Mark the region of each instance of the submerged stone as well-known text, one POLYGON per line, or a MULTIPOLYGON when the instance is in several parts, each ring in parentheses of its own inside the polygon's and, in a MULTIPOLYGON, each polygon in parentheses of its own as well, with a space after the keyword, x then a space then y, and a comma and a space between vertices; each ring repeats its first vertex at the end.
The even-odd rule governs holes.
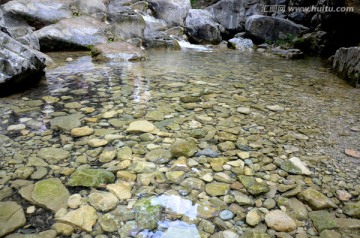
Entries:
POLYGON ((179 157, 183 156, 188 158, 194 155, 198 150, 198 148, 196 144, 192 141, 181 141, 173 143, 170 149, 173 156, 175 157, 179 157))
POLYGON ((108 171, 104 169, 82 169, 74 172, 71 176, 67 184, 69 186, 76 186, 93 187, 97 187, 102 184, 113 183, 115 180, 115 176, 113 173, 108 171))
POLYGON ((82 114, 78 113, 74 114, 73 114, 66 116, 64 116, 56 117, 50 121, 51 127, 53 129, 61 130, 65 131, 69 131, 74 128, 79 127, 81 124, 80 120, 83 116, 82 114))
POLYGON ((270 187, 264 182, 258 182, 254 177, 250 176, 243 175, 239 175, 238 177, 240 181, 245 187, 250 194, 254 195, 258 195, 262 193, 265 193, 270 191, 270 187))
POLYGON ((35 183, 34 188, 31 194, 32 199, 38 204, 47 208, 55 212, 62 208, 66 208, 68 199, 70 195, 66 188, 59 179, 55 178, 52 178, 44 180, 35 183))
POLYGON ((26 220, 23 208, 15 202, 11 201, 7 201, 5 202, 0 202, 0 237, 2 237, 8 234, 25 225, 26 224, 26 220))
POLYGON ((76 227, 80 228, 88 232, 92 231, 93 224, 94 226, 98 218, 98 216, 95 209, 92 206, 86 205, 78 209, 70 211, 64 215, 56 219, 58 221, 67 223, 75 226, 76 227))
POLYGON ((157 227, 161 217, 161 206, 152 204, 152 198, 143 198, 138 201, 134 206, 135 214, 135 219, 139 228, 144 229, 149 229, 151 230, 156 228, 157 227))
POLYGON ((318 210, 328 208, 335 208, 337 207, 330 199, 320 192, 312 188, 310 188, 302 192, 298 195, 299 199, 304 201, 308 203, 312 208, 318 210))
POLYGON ((43 148, 38 152, 38 156, 42 159, 43 159, 50 164, 56 164, 63 160, 67 159, 68 158, 70 154, 69 152, 65 150, 60 148, 55 148, 52 147, 48 148, 43 148))

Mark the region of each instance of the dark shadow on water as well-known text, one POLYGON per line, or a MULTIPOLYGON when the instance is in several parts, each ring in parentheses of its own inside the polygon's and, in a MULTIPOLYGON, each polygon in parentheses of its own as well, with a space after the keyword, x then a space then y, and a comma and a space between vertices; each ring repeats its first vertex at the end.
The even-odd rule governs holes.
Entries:
POLYGON ((11 81, 0 85, 0 98, 2 97, 6 97, 14 94, 23 93, 28 90, 34 89, 40 86, 42 81, 46 80, 45 76, 45 72, 41 72, 41 73, 36 74, 29 77, 16 79, 11 81))

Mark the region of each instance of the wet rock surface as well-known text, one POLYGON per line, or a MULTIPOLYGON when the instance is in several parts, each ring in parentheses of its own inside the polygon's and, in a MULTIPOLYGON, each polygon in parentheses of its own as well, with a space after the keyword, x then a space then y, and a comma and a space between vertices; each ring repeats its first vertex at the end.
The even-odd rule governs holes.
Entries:
POLYGON ((153 51, 148 61, 111 64, 93 62, 91 56, 79 53, 51 55, 59 66, 47 71, 48 82, 37 89, 13 96, 0 99, 0 207, 1 236, 20 237, 62 237, 67 236, 82 237, 178 237, 264 237, 356 237, 359 233, 359 160, 356 156, 359 142, 359 109, 353 106, 359 101, 360 93, 333 75, 315 59, 300 60, 296 63, 278 58, 271 58, 255 53, 215 49, 211 52, 183 51, 153 51), (7 219, 10 212, 16 219, 7 219))

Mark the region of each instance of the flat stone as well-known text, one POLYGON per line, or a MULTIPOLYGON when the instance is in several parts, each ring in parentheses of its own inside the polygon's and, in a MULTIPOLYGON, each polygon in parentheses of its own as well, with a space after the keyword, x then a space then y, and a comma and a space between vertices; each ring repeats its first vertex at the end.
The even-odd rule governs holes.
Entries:
POLYGON ((301 160, 297 157, 293 157, 288 160, 291 161, 296 167, 300 169, 302 174, 305 175, 311 175, 311 172, 301 160))
POLYGON ((219 215, 220 209, 218 206, 216 206, 208 201, 203 201, 198 203, 197 211, 198 213, 198 217, 206 219, 209 219, 215 217, 219 215))
POLYGON ((166 172, 166 178, 170 181, 168 182, 176 183, 180 183, 180 180, 181 182, 183 175, 186 173, 183 171, 169 171, 171 172, 166 172))
POLYGON ((106 187, 106 189, 115 195, 121 200, 126 199, 130 199, 132 196, 131 192, 131 188, 129 184, 127 183, 116 183, 114 184, 108 184, 106 187))
POLYGON ((159 148, 157 149, 151 150, 150 152, 145 155, 146 159, 150 161, 155 163, 162 164, 169 162, 172 157, 172 155, 170 151, 165 149, 159 148))
POLYGON ((15 202, 11 201, 7 201, 5 202, 0 202, 0 237, 2 237, 8 234, 25 225, 26 224, 26 220, 23 208, 15 202))
POLYGON ((183 156, 187 158, 191 157, 192 156, 198 151, 198 147, 197 146, 194 142, 190 141, 179 141, 172 144, 170 150, 173 156, 175 157, 179 157, 183 156))
POLYGON ((65 108, 72 109, 78 109, 82 107, 82 105, 78 102, 68 102, 70 103, 65 103, 64 106, 65 108))
POLYGON ((277 105, 269 105, 265 107, 271 111, 277 112, 281 112, 285 110, 284 107, 277 105))
POLYGON ((102 116, 102 118, 107 119, 109 119, 114 117, 119 113, 116 111, 107 111, 109 112, 105 112, 102 116))
POLYGON ((90 135, 94 133, 94 129, 91 128, 87 126, 85 127, 75 128, 71 129, 71 136, 76 137, 81 137, 90 135))
POLYGON ((138 200, 134 206, 135 214, 135 219, 140 229, 149 229, 151 230, 156 228, 157 227, 161 217, 161 206, 157 205, 153 205, 151 201, 153 199, 151 198, 143 198, 139 200, 138 200))
POLYGON ((138 120, 140 121, 135 121, 131 123, 130 124, 128 127, 126 131, 129 133, 150 133, 156 130, 156 129, 155 125, 148 121, 144 120, 138 120))
POLYGON ((71 175, 69 180, 67 184, 69 186, 78 186, 93 187, 97 187, 102 184, 113 183, 115 179, 115 177, 113 173, 103 169, 80 169, 82 170, 77 170, 71 175))
POLYGON ((280 210, 275 210, 271 211, 265 215, 265 221, 268 227, 277 231, 284 232, 289 232, 294 230, 297 226, 294 220, 288 215, 284 212, 280 210))
POLYGON ((320 238, 341 238, 341 234, 333 230, 323 230, 320 234, 320 238))
POLYGON ((49 148, 41 148, 37 155, 42 159, 44 159, 47 163, 52 164, 56 164, 63 160, 65 160, 69 157, 70 153, 64 149, 58 148, 49 147, 49 148))
POLYGON ((190 188, 196 190, 203 191, 205 187, 205 185, 204 181, 201 180, 196 178, 187 178, 180 184, 183 186, 187 188, 190 188))
POLYGON ((239 112, 239 113, 247 115, 251 113, 251 109, 248 107, 239 107, 237 108, 237 112, 239 112))
POLYGON ((300 168, 291 161, 289 160, 284 160, 286 161, 282 162, 280 168, 285 171, 292 174, 298 175, 302 174, 302 172, 301 168, 300 168))
POLYGON ((108 141, 103 139, 99 139, 95 138, 96 139, 91 139, 88 141, 88 145, 94 148, 100 147, 104 146, 108 144, 108 141))
POLYGON ((336 197, 341 201, 349 201, 351 199, 352 195, 348 192, 344 190, 337 190, 336 193, 336 197))
POLYGON ((108 43, 95 46, 92 50, 92 55, 94 60, 101 61, 119 62, 134 61, 138 61, 145 60, 147 57, 146 51, 142 49, 132 45, 126 42, 110 42, 112 43, 108 43))
POLYGON ((230 188, 230 184, 215 182, 207 184, 206 183, 205 190, 210 196, 221 196, 225 195, 229 192, 230 188))
POLYGON ((31 195, 32 199, 38 204, 47 208, 55 212, 62 208, 67 208, 67 202, 70 195, 66 188, 59 179, 55 178, 45 179, 34 184, 34 188, 31 195))
POLYGON ((84 230, 88 232, 92 231, 93 224, 94 226, 98 218, 98 216, 95 209, 92 206, 86 205, 78 209, 70 211, 64 215, 56 219, 58 221, 67 223, 84 230))
POLYGON ((245 187, 250 194, 254 195, 258 195, 262 193, 266 193, 270 191, 270 187, 264 182, 258 182, 254 177, 250 176, 243 175, 239 175, 238 177, 240 181, 245 187))
POLYGON ((359 151, 352 149, 345 149, 345 154, 352 157, 356 158, 360 158, 360 151, 359 151))
POLYGON ((10 131, 16 131, 25 129, 27 127, 23 124, 17 124, 15 125, 11 125, 7 127, 7 130, 10 131))
POLYGON ((319 210, 329 208, 335 208, 337 207, 329 198, 318 191, 312 188, 310 188, 298 194, 299 199, 304 201, 308 203, 313 209, 319 210))
POLYGON ((119 201, 117 197, 113 194, 108 192, 100 191, 92 191, 88 197, 88 200, 91 205, 97 210, 104 212, 114 209, 118 204, 119 201))
POLYGON ((50 121, 51 127, 53 129, 61 130, 65 131, 69 131, 74 128, 79 127, 81 124, 80 119, 84 116, 80 113, 75 113, 77 114, 73 114, 66 116, 64 116, 56 117, 50 121))
POLYGON ((347 203, 346 203, 344 207, 343 206, 343 211, 345 214, 350 216, 353 217, 360 219, 360 201, 355 202, 347 203))
POLYGON ((333 229, 338 228, 338 226, 334 217, 328 212, 324 210, 320 210, 322 211, 314 211, 309 213, 309 216, 318 232, 320 232, 326 229, 333 229))

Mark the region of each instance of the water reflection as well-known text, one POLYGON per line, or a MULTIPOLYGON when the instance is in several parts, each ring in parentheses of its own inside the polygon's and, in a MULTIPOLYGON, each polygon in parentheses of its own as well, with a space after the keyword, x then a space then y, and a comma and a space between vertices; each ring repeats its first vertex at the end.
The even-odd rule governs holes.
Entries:
POLYGON ((192 205, 192 201, 179 197, 181 196, 171 195, 162 195, 158 197, 153 199, 152 199, 151 203, 155 206, 155 205, 159 205, 177 214, 181 214, 187 216, 192 220, 196 219, 197 215, 197 210, 198 204, 192 205))

